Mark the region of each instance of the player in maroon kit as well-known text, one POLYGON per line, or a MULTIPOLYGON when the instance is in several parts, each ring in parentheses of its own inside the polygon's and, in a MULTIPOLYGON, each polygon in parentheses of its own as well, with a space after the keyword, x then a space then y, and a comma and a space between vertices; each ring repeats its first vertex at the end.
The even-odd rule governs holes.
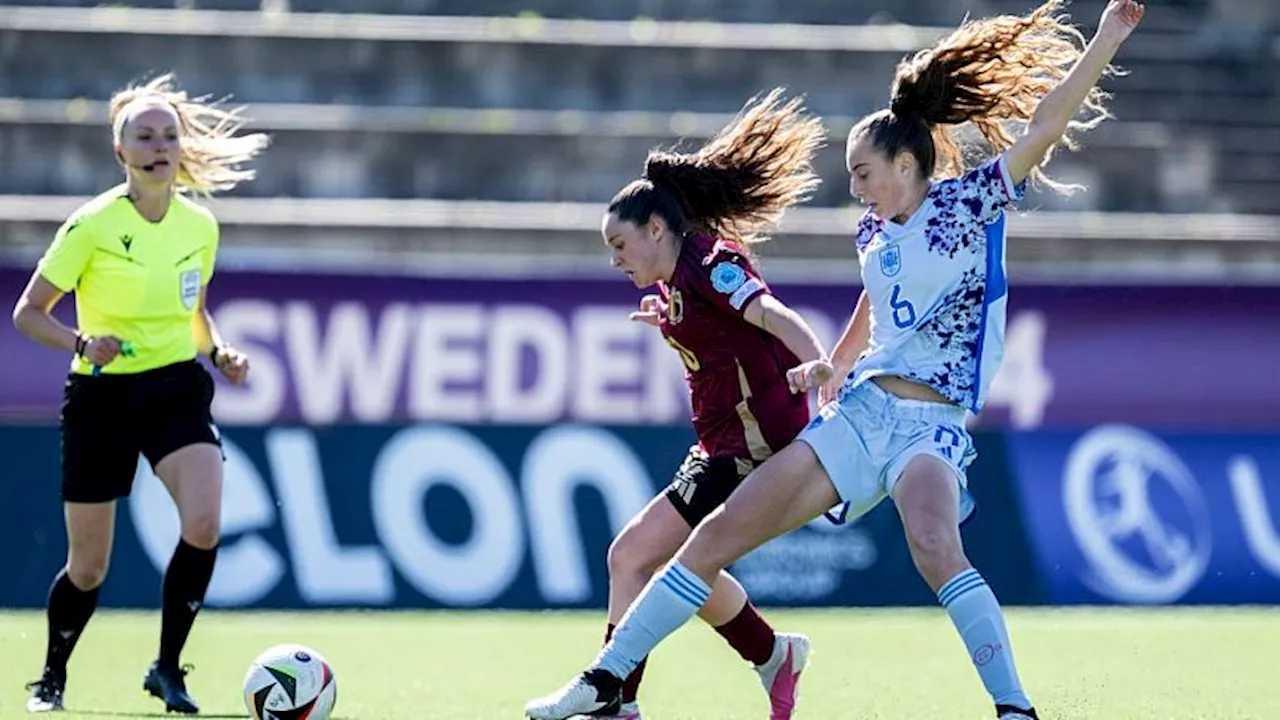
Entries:
MULTIPOLYGON (((734 122, 696 153, 650 152, 642 176, 615 195, 604 218, 603 233, 615 266, 640 287, 657 286, 657 294, 646 295, 630 318, 656 326, 683 361, 691 394, 693 424, 698 438, 669 487, 625 527, 609 548, 609 634, 658 568, 668 561, 704 517, 721 505, 751 469, 790 442, 809 422, 806 379, 791 373, 800 363, 826 357, 823 348, 803 319, 774 296, 754 267, 749 246, 763 240, 787 208, 806 199, 818 183, 810 162, 825 136, 820 120, 805 115, 798 99, 783 104, 777 90, 747 106, 734 122)), ((769 695, 772 720, 792 718, 797 684, 809 654, 809 639, 801 635, 776 633, 758 613, 737 581, 722 571, 701 614, 755 669, 769 695)), ((624 683, 621 711, 608 717, 636 720, 640 717, 636 696, 644 662, 624 683)))

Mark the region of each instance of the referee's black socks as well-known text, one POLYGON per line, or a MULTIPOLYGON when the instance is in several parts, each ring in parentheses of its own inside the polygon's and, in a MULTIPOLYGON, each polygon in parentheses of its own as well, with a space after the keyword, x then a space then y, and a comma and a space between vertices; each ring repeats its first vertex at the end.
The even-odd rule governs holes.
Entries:
POLYGON ((214 569, 217 547, 206 550, 197 548, 180 539, 164 577, 161 639, 158 665, 162 671, 176 671, 179 666, 179 658, 196 616, 203 604, 206 592, 214 569))
POLYGON ((87 591, 82 590, 73 585, 65 568, 55 577, 49 593, 47 613, 48 623, 48 637, 44 672, 65 680, 67 662, 75 646, 97 605, 99 591, 97 587, 87 591))

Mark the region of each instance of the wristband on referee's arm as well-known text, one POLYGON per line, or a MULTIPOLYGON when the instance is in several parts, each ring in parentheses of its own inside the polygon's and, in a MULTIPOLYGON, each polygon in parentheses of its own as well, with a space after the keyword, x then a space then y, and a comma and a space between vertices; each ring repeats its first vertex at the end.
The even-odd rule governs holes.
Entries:
POLYGON ((90 339, 78 332, 76 333, 74 349, 76 356, 83 357, 90 339))
POLYGON ((214 367, 218 367, 218 359, 219 355, 222 350, 221 346, 214 345, 209 354, 210 360, 214 367))

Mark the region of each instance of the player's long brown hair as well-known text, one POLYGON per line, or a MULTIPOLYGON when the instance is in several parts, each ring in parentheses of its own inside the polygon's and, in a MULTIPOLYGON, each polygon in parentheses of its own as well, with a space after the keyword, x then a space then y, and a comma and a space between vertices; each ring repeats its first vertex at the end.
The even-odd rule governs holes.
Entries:
MULTIPOLYGON (((966 169, 962 151, 953 134, 954 128, 969 121, 997 154, 1015 143, 1008 124, 1029 123, 1038 104, 1062 79, 1081 56, 1086 40, 1061 12, 1066 0, 1049 0, 1023 17, 1004 15, 967 22, 931 48, 925 49, 899 64, 892 87, 890 107, 863 119, 850 133, 854 140, 869 134, 877 148, 892 158, 904 150, 912 153, 926 180, 938 176, 957 176, 966 169)), ((1072 150, 1078 148, 1073 134, 1093 128, 1110 116, 1104 104, 1108 96, 1095 86, 1084 103, 1084 118, 1072 121, 1061 142, 1072 150)), ((1041 169, 1051 153, 1047 153, 1042 165, 1032 170, 1030 178, 1062 192, 1071 189, 1048 178, 1041 169)))
POLYGON ((783 102, 781 89, 775 89, 763 98, 753 98, 727 127, 694 154, 655 150, 648 153, 642 178, 627 185, 612 199, 608 210, 622 220, 642 225, 656 214, 679 236, 691 231, 703 232, 747 246, 767 239, 767 232, 778 224, 788 207, 807 200, 821 182, 812 169, 812 158, 826 137, 821 119, 807 115, 799 98, 783 102))
POLYGON ((242 107, 224 108, 207 96, 192 97, 177 88, 173 74, 163 74, 141 85, 133 85, 114 94, 109 103, 109 120, 117 143, 127 118, 121 115, 136 102, 153 102, 170 106, 178 116, 181 147, 176 184, 179 188, 205 195, 228 190, 255 177, 255 170, 240 167, 251 160, 269 144, 269 137, 263 133, 239 134, 246 124, 242 107))

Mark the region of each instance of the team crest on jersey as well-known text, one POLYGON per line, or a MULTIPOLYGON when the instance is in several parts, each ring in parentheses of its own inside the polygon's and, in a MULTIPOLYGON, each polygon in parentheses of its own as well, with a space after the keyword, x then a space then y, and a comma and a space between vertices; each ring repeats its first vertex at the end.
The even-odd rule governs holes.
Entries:
POLYGON ((888 277, 896 276, 901 271, 901 252, 898 244, 890 244, 881 248, 879 255, 880 266, 883 274, 888 277))
POLYGON ((198 268, 180 273, 180 291, 181 299, 185 308, 190 311, 194 309, 199 297, 201 272, 198 268))
POLYGON ((678 289, 673 289, 668 299, 667 306, 667 317, 669 324, 675 325, 680 323, 683 319, 684 308, 682 295, 678 289))
POLYGON ((718 291, 725 294, 731 294, 741 287, 746 280, 746 274, 743 268, 735 263, 728 261, 723 261, 716 265, 711 272, 711 279, 713 287, 718 291))

